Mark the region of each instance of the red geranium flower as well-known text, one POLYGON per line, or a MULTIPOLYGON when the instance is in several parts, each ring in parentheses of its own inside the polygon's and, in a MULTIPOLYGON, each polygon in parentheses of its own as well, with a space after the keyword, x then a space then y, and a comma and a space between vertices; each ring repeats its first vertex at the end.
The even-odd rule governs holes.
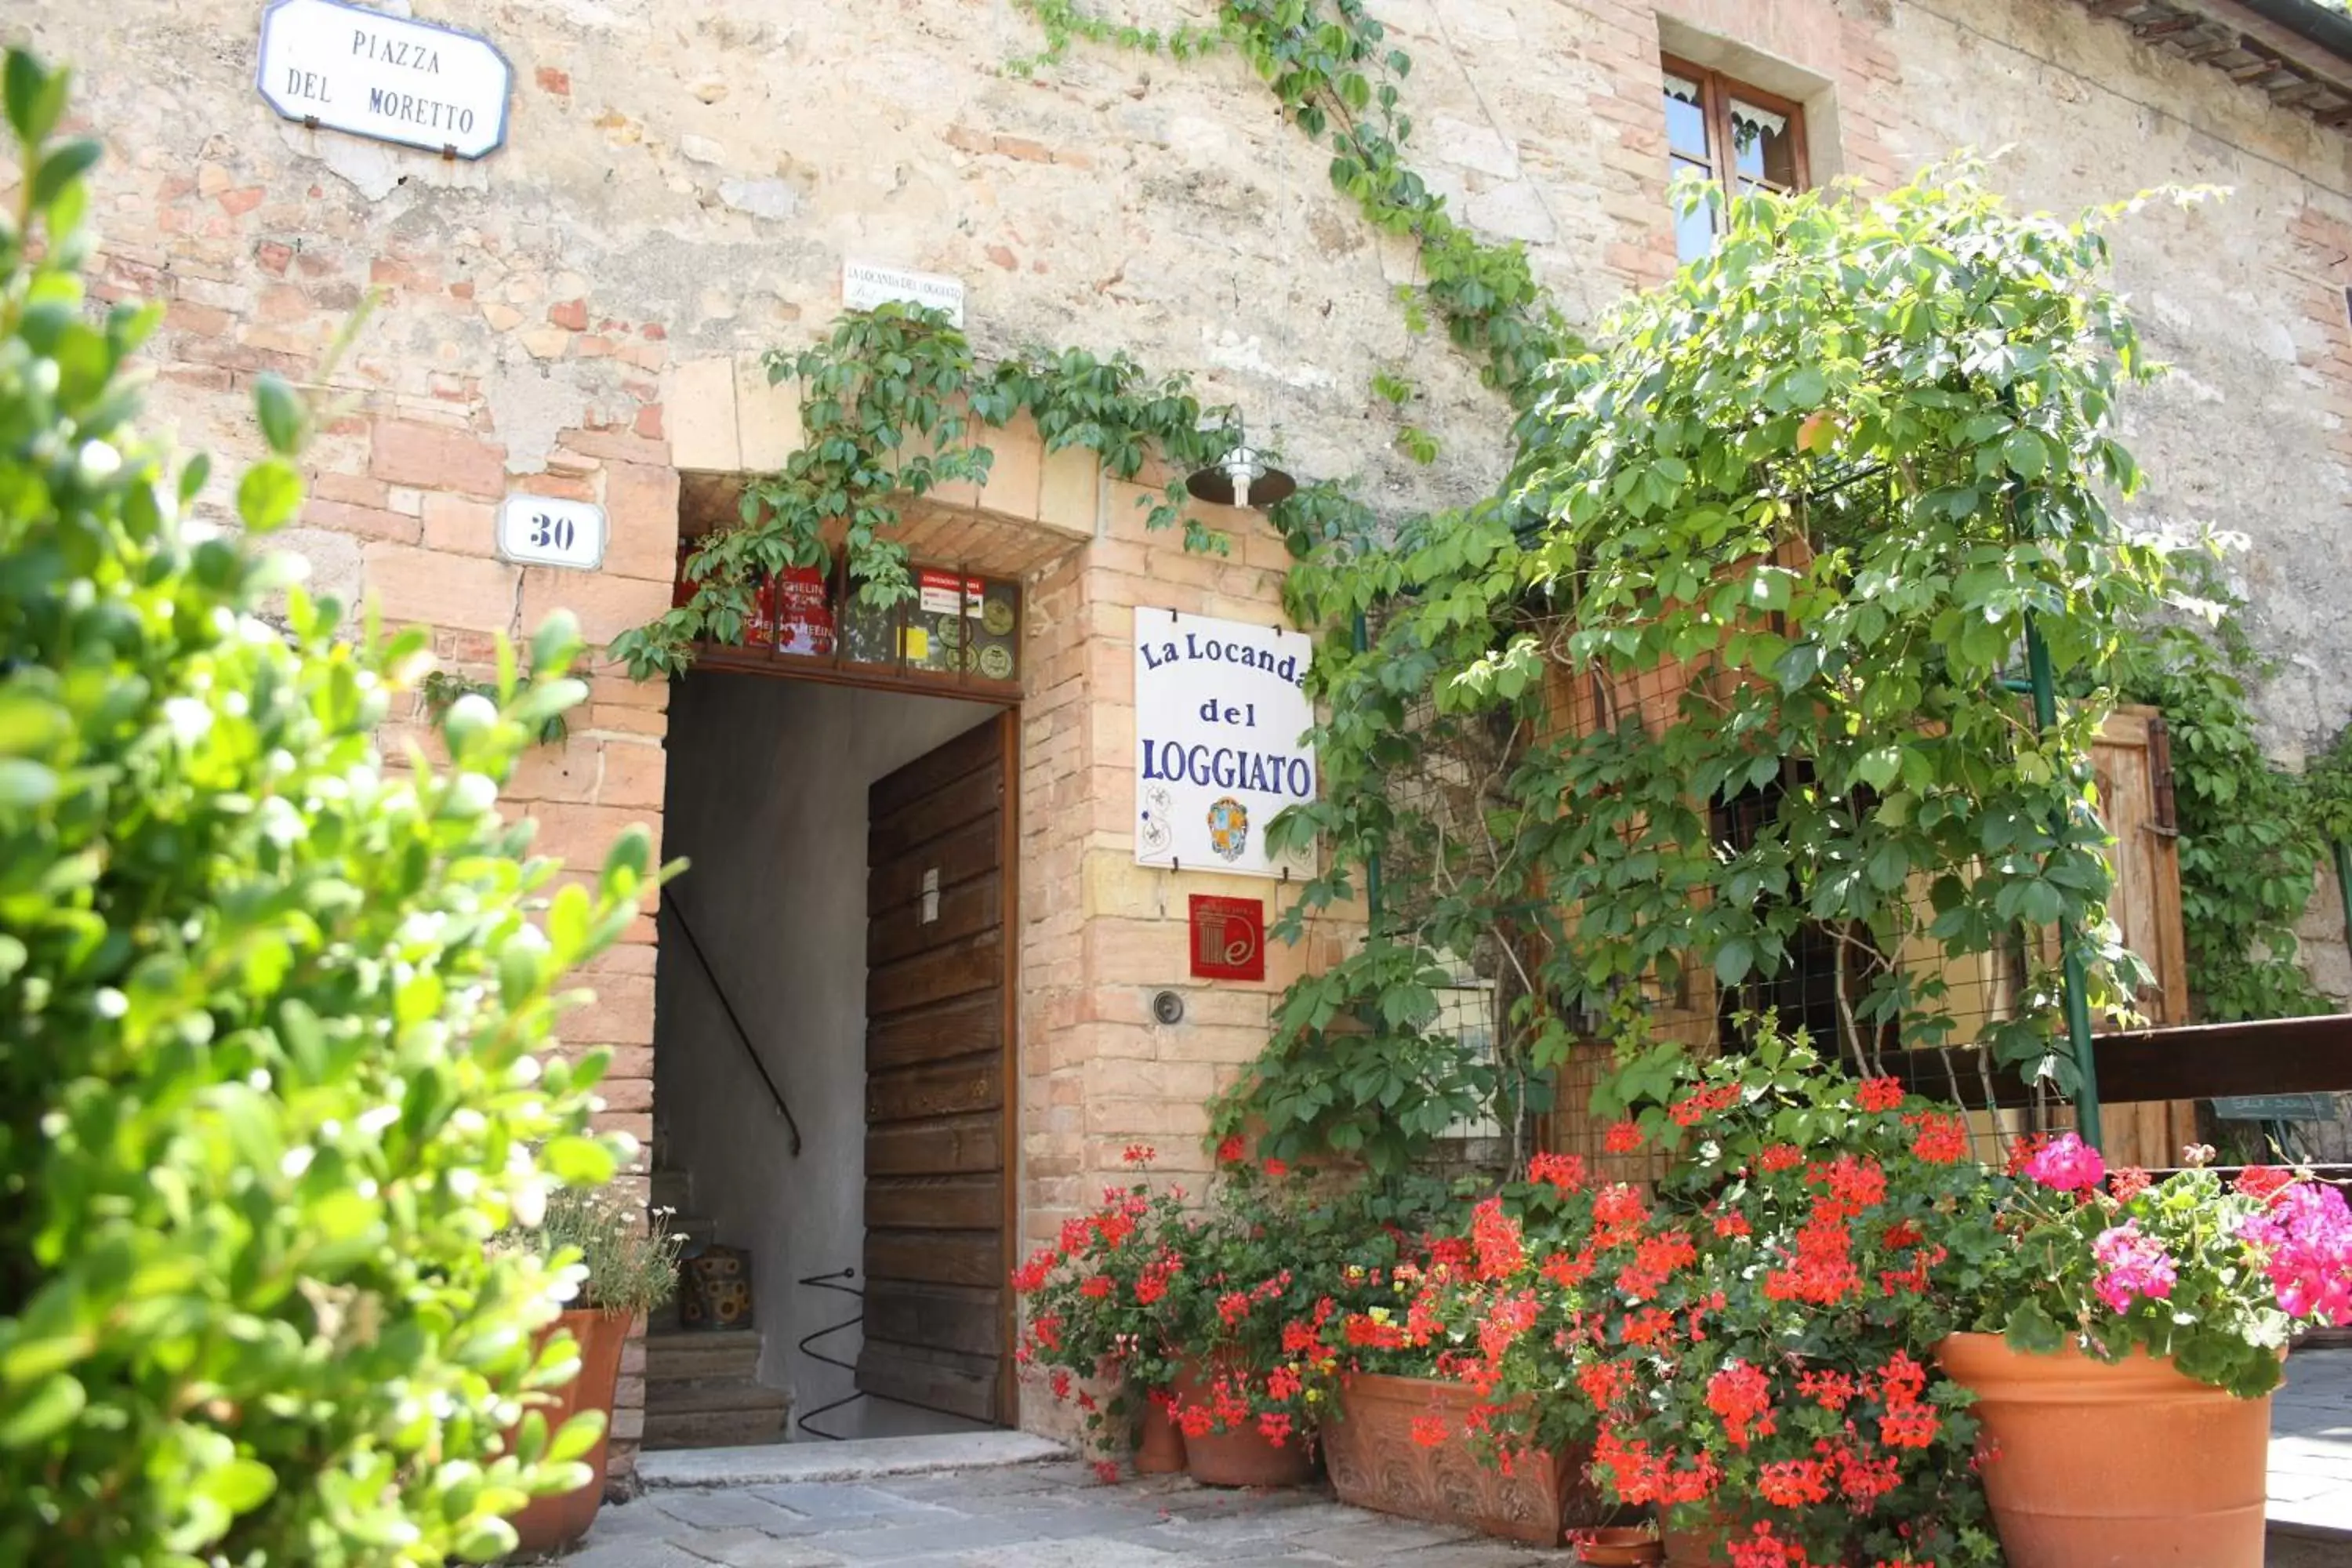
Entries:
POLYGON ((1531 1182, 1551 1185, 1558 1193, 1568 1194, 1582 1190, 1587 1181, 1585 1162, 1580 1155, 1548 1153, 1535 1154, 1528 1163, 1528 1178, 1531 1182))
POLYGON ((1948 1113, 1926 1112, 1906 1120, 1916 1128, 1912 1147, 1915 1156, 1927 1163, 1955 1163, 1967 1157, 1969 1151, 1969 1131, 1964 1118, 1948 1113))
POLYGON ((1905 1097, 1904 1086, 1898 1078, 1888 1076, 1862 1080, 1856 1090, 1856 1101, 1864 1110, 1880 1112, 1899 1109, 1905 1097))
POLYGON ((2297 1180, 2295 1173, 2289 1170, 2260 1165, 2250 1165, 2242 1172, 2233 1184, 2236 1191, 2259 1201, 2266 1202, 2297 1180))
POLYGON ((1639 1150, 1643 1144, 1644 1137, 1637 1124, 1630 1121, 1622 1120, 1609 1126, 1604 1136, 1604 1150, 1613 1153, 1631 1152, 1639 1150))

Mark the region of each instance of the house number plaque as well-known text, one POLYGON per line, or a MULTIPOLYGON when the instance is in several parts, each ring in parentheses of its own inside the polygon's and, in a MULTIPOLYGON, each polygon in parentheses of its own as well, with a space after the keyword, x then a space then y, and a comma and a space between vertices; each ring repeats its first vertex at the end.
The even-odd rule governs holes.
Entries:
POLYGON ((520 563, 593 571, 601 566, 606 546, 607 521, 604 509, 596 504, 559 498, 516 493, 506 498, 498 513, 497 552, 502 559, 520 563))

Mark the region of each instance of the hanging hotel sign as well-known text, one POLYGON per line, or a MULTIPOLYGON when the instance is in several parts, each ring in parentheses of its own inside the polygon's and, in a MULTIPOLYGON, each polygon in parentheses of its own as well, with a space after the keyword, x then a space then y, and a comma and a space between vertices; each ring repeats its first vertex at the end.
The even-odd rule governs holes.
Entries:
POLYGON ((1141 864, 1277 877, 1312 875, 1313 856, 1271 857, 1265 847, 1265 827, 1281 810, 1316 797, 1316 755, 1302 738, 1313 724, 1312 709, 1304 689, 1313 645, 1301 632, 1139 607, 1134 611, 1137 750, 1136 858, 1141 864))
POLYGON ((503 55, 487 40, 471 34, 329 0, 279 0, 263 12, 257 83, 261 95, 281 115, 306 124, 470 159, 481 157, 504 143, 512 72, 503 55))

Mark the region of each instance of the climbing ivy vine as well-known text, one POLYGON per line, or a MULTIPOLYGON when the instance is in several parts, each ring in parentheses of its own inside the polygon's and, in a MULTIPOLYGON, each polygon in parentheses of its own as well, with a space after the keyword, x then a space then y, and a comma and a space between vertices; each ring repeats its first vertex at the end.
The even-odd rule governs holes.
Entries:
MULTIPOLYGON (((1025 413, 1034 418, 1048 452, 1078 447, 1096 453, 1111 477, 1132 480, 1156 455, 1179 475, 1148 498, 1147 526, 1161 529, 1179 523, 1185 473, 1223 455, 1230 444, 1223 409, 1204 409, 1182 376, 1153 377, 1124 354, 1103 357, 1073 350, 1029 353, 984 366, 943 311, 894 304, 843 316, 825 342, 803 353, 771 352, 766 363, 772 384, 797 378, 804 437, 781 471, 751 480, 740 498, 740 526, 710 533, 685 564, 691 596, 655 622, 616 637, 609 650, 637 679, 683 672, 697 641, 737 642, 752 613, 758 582, 784 569, 828 564, 836 544, 846 554, 849 577, 865 602, 887 607, 911 594, 906 550, 894 535, 901 496, 919 498, 951 482, 986 483, 992 456, 983 435, 1025 413)), ((1222 554, 1229 542, 1196 518, 1181 517, 1186 547, 1222 554)))
POLYGON ((2236 626, 2234 604, 2217 586, 2206 586, 2219 620, 2210 635, 2179 623, 2152 626, 2126 650, 2119 685, 2122 698, 2158 708, 2168 731, 2174 776, 2188 982, 2199 1016, 2221 1021, 2304 1016, 2333 1010, 2334 1004, 2314 987, 2299 961, 2294 929, 2313 898, 2320 861, 2337 841, 2352 842, 2352 729, 2342 733, 2299 774, 2277 766, 2264 752, 2256 731, 2244 682, 2265 669, 2236 626))
MULTIPOLYGON (((1413 125, 1402 93, 1413 64, 1360 0, 1223 0, 1216 30, 1190 26, 1164 34, 1111 21, 1068 0, 1015 0, 1041 25, 1046 45, 1038 54, 1015 58, 1012 68, 1024 73, 1058 60, 1078 38, 1185 58, 1224 47, 1238 49, 1271 89, 1294 125, 1330 149, 1329 179, 1381 231, 1411 236, 1420 247, 1423 284, 1400 289, 1409 320, 1418 330, 1434 314, 1457 346, 1482 355, 1486 382, 1520 403, 1542 364, 1582 346, 1533 276, 1522 244, 1487 241, 1454 218, 1404 155, 1413 125)), ((1414 430, 1408 450, 1426 452, 1427 435, 1414 430)))
POLYGON ((1488 1087, 1444 1060, 1434 974, 1444 955, 1489 954, 1514 981, 1493 1083, 1549 1071, 1580 1038, 1613 1038, 1628 1086, 1685 1047, 1660 1039, 1667 1017, 1714 1008, 1677 998, 1787 972, 1801 932, 1838 944, 1837 1048, 1865 1071, 1890 1047, 1972 1044, 2072 1093, 2074 1064, 2053 1042, 2055 984, 2034 933, 2064 926, 2103 1006, 2129 995, 2129 957, 2101 933, 2110 883, 2084 770, 2105 691, 2065 708, 2045 731, 2007 679, 2023 669, 2029 623, 2057 665, 2105 686, 2128 632, 2168 592, 2167 557, 2113 517, 2104 498, 2138 477, 2112 427, 2116 391, 2145 373, 2133 327, 2099 279, 2106 254, 2098 219, 2070 226, 2011 214, 1962 166, 1869 202, 1846 194, 1738 203, 1714 258, 1623 309, 1597 355, 1549 362, 1529 389, 1519 460, 1500 499, 1404 530, 1392 548, 1317 552, 1293 573, 1293 607, 1307 625, 1378 624, 1372 637, 1327 637, 1316 658, 1323 797, 1275 824, 1278 846, 1321 837, 1331 854, 1295 920, 1353 898, 1377 856, 1391 874, 1381 922, 1363 949, 1286 994, 1270 1049, 1220 1110, 1221 1126, 1262 1125, 1280 1152, 1339 1146, 1394 1168, 1488 1087), (1947 994, 1951 966, 1980 956, 2015 971, 2011 1004, 1960 1019, 1947 994), (1716 808, 1746 802, 1746 835, 1728 833, 1716 808))

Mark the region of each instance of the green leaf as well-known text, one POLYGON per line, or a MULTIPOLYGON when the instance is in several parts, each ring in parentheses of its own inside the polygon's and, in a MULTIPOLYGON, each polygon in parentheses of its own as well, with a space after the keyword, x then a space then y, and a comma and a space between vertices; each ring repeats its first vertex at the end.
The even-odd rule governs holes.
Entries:
POLYGON ((615 1167, 612 1152, 594 1139, 573 1134, 551 1141, 541 1153, 547 1168, 568 1187, 597 1187, 611 1180, 615 1167))
POLYGON ((51 135, 63 113, 68 98, 68 73, 63 69, 46 70, 30 53, 13 47, 7 52, 5 71, 5 100, 8 122, 21 143, 29 146, 43 142, 51 135))
POLYGON ((2025 1354, 2054 1354, 2063 1347, 2065 1336, 2059 1324, 2036 1302, 2027 1300, 2011 1311, 2004 1338, 2011 1348, 2025 1354))
POLYGON ((280 457, 289 458, 299 454, 306 437, 307 411, 300 398, 281 377, 267 372, 257 380, 255 395, 257 414, 265 438, 272 451, 280 457))
POLYGON ((302 484, 296 470, 281 459, 273 458, 253 467, 241 479, 237 492, 238 513, 247 528, 257 532, 272 531, 293 519, 302 502, 302 484))
POLYGON ((1727 940, 1717 949, 1715 956, 1714 970, 1719 984, 1727 988, 1738 985, 1756 965, 1755 947, 1748 938, 1735 937, 1727 940))
POLYGON ((1871 788, 1883 791, 1900 775, 1903 764, 1903 749, 1898 746, 1890 745, 1877 748, 1864 753, 1856 761, 1855 774, 1871 788))
POLYGON ((12 1394, 5 1409, 0 1409, 0 1449, 22 1447, 46 1439, 72 1423, 86 1406, 88 1397, 80 1382, 62 1372, 45 1378, 27 1392, 12 1394))
POLYGON ((2030 429, 2020 427, 2011 432, 2001 443, 2000 451, 2003 461, 2013 473, 2027 479, 2038 478, 2047 467, 2049 457, 2048 447, 2041 436, 2030 429))
POLYGON ((55 772, 45 764, 22 757, 0 757, 0 810, 28 811, 46 805, 58 795, 60 782, 55 772))
POLYGON ((277 1475, 268 1466, 250 1458, 237 1458, 215 1468, 205 1475, 198 1487, 200 1493, 213 1500, 233 1515, 247 1513, 272 1495, 277 1486, 277 1475))
POLYGON ((70 183, 77 180, 98 162, 103 152, 100 144, 94 140, 81 139, 65 142, 43 158, 34 176, 29 197, 36 207, 46 208, 52 205, 70 183))

